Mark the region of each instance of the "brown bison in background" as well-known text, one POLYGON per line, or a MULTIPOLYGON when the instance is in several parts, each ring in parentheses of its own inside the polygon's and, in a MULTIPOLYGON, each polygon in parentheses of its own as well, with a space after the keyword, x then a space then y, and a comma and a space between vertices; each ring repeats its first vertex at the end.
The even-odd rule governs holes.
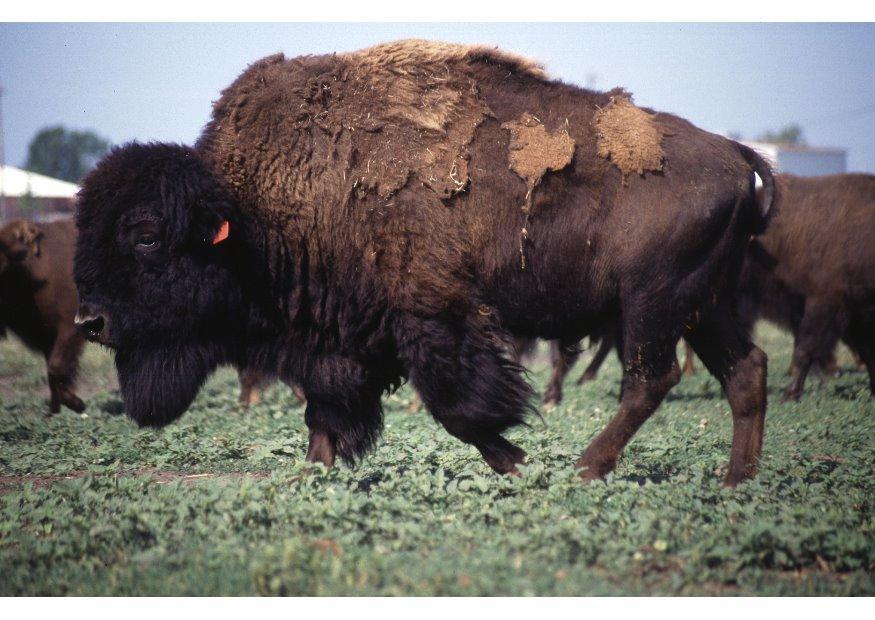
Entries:
POLYGON ((828 369, 837 342, 840 338, 861 358, 868 371, 871 391, 875 394, 875 176, 862 174, 839 175, 807 178, 784 175, 777 175, 777 192, 773 216, 767 230, 752 242, 743 268, 739 289, 739 316, 744 324, 750 326, 759 318, 767 319, 791 331, 795 339, 793 358, 795 376, 785 392, 784 399, 797 400, 802 394, 806 377, 813 363, 828 369))
MULTIPOLYGON (((875 176, 862 174, 840 175, 806 178, 784 175, 777 175, 777 194, 769 226, 750 245, 740 277, 737 306, 738 316, 747 331, 761 318, 775 323, 793 333, 795 343, 791 373, 795 376, 785 392, 785 399, 796 400, 801 396, 807 374, 814 365, 829 375, 837 371, 834 352, 838 339, 842 339, 868 371, 871 391, 875 393, 875 268, 875 176)), ((544 398, 546 403, 561 401, 564 377, 577 358, 578 348, 557 341, 551 343, 552 377, 544 398)), ((599 350, 579 382, 593 377, 613 343, 611 338, 603 338, 599 350)), ((688 345, 684 370, 690 374, 693 368, 692 353, 688 345)))
POLYGON ((14 219, 0 228, 0 322, 14 333, 30 348, 43 354, 46 359, 50 392, 50 411, 57 414, 61 404, 77 412, 83 411, 86 405, 74 392, 75 376, 84 340, 73 324, 79 301, 72 275, 76 233, 73 220, 62 220, 49 223, 34 223, 14 219))
POLYGON ((726 390, 735 423, 727 485, 754 475, 761 448, 766 401, 766 358, 732 317, 727 302, 751 234, 762 229, 771 198, 756 202, 754 171, 771 187, 768 166, 753 151, 671 115, 636 107, 626 91, 594 92, 548 79, 537 64, 492 49, 406 40, 353 53, 293 58, 275 55, 254 63, 223 93, 195 147, 133 143, 113 151, 84 182, 77 217, 79 231, 75 275, 82 299, 83 331, 114 349, 127 412, 142 425, 162 426, 181 416, 215 366, 230 361, 300 383, 306 395, 310 461, 354 460, 372 447, 382 428, 381 394, 408 378, 444 429, 477 448, 494 470, 514 474, 525 453, 501 435, 530 411, 530 389, 509 353, 509 335, 575 339, 609 327, 622 335, 623 397, 618 413, 577 462, 585 481, 611 472, 623 448, 680 378, 674 348, 684 334, 726 390))

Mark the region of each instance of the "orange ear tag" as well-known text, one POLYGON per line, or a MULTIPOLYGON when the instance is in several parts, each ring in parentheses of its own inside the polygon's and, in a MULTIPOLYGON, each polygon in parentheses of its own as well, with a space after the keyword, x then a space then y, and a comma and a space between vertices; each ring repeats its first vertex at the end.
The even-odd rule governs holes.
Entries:
POLYGON ((212 245, 216 245, 227 239, 229 236, 229 221, 223 221, 220 228, 215 236, 212 241, 212 245))

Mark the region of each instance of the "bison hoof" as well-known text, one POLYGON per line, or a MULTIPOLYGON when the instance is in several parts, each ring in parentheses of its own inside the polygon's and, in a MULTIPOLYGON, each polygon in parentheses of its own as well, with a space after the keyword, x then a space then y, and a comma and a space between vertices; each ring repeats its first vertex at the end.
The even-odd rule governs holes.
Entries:
POLYGON ((584 483, 589 483, 597 480, 601 480, 611 472, 615 466, 615 462, 600 462, 588 459, 584 456, 575 464, 578 470, 578 474, 584 483))
POLYGON ((788 388, 784 391, 780 402, 784 403, 791 402, 796 402, 800 399, 802 392, 792 388, 788 388))
POLYGON ((594 380, 596 376, 595 373, 585 372, 578 378, 577 385, 582 385, 590 382, 594 380))
POLYGON ((312 463, 321 463, 330 468, 334 465, 336 454, 336 448, 334 442, 328 434, 323 431, 311 430, 309 436, 309 443, 306 460, 312 463))
POLYGON ((497 436, 487 442, 475 443, 475 447, 480 451, 486 462, 497 473, 518 476, 520 475, 516 465, 525 463, 526 452, 517 446, 508 441, 501 436, 497 436))
POLYGON ((543 400, 543 405, 546 407, 553 407, 559 404, 562 400, 562 394, 556 390, 550 389, 545 394, 543 400))
POLYGON ((739 484, 753 478, 757 471, 751 467, 750 469, 736 472, 730 470, 724 479, 723 486, 727 488, 734 488, 739 484))
POLYGON ((85 410, 86 406, 84 402, 80 398, 76 397, 72 397, 62 403, 68 408, 77 413, 81 413, 85 410))

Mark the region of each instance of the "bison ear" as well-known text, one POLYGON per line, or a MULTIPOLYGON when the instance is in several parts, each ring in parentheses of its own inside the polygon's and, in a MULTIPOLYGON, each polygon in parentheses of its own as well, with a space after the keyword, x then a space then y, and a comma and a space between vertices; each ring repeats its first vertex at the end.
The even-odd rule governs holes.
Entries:
POLYGON ((228 220, 223 220, 218 230, 215 235, 212 239, 211 244, 215 246, 229 238, 230 232, 230 225, 228 220))
POLYGON ((166 168, 161 180, 161 200, 165 207, 170 225, 169 231, 171 243, 178 246, 193 244, 198 245, 213 240, 226 222, 232 219, 234 208, 234 197, 221 176, 215 173, 196 151, 187 147, 175 147, 171 156, 175 158, 174 165, 166 168))

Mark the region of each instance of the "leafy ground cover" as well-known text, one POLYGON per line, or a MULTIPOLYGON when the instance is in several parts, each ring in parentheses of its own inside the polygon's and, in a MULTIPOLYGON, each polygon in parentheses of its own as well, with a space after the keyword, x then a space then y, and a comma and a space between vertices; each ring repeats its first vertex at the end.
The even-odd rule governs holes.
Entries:
MULTIPOLYGON (((93 347, 87 349, 81 375, 88 411, 46 417, 44 364, 12 339, 0 343, 0 594, 181 595, 193 594, 390 595, 874 594, 875 411, 864 374, 853 370, 848 351, 840 351, 841 378, 811 382, 801 403, 778 403, 790 354, 789 338, 762 326, 758 338, 770 355, 770 406, 759 478, 731 491, 720 486, 731 439, 731 416, 716 382, 704 373, 683 380, 629 446, 616 471, 606 482, 582 486, 572 468, 579 452, 615 412, 620 367, 612 358, 596 382, 578 388, 570 380, 565 401, 527 429, 514 430, 512 436, 530 455, 521 478, 501 478, 490 472, 475 450, 452 439, 417 405, 408 386, 385 400, 386 430, 376 450, 354 468, 315 469, 302 463, 307 441, 302 408, 283 385, 269 388, 262 403, 245 412, 236 404, 237 376, 228 369, 215 374, 183 420, 161 431, 138 429, 122 415, 109 353, 93 347)), ((542 387, 549 371, 543 358, 533 365, 532 380, 542 387)))

